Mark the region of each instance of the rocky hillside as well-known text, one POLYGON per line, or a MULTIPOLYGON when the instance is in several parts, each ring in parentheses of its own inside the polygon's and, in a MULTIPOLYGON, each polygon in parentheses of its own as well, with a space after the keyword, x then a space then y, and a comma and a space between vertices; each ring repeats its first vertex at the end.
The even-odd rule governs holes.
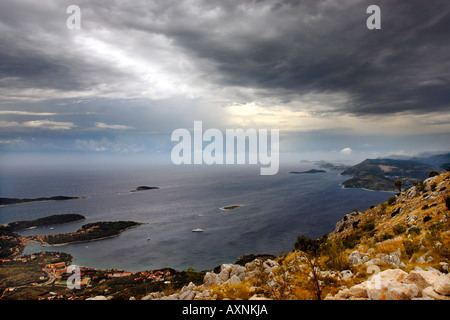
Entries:
POLYGON ((394 300, 417 299, 450 300, 450 277, 449 273, 450 251, 450 172, 427 179, 384 203, 365 211, 346 214, 332 233, 319 239, 310 239, 300 235, 295 244, 296 250, 273 259, 268 257, 258 258, 244 264, 225 264, 215 271, 207 272, 201 284, 192 283, 176 291, 154 292, 144 297, 145 300, 154 299, 208 300, 213 299, 323 299, 330 300, 353 299, 394 300))

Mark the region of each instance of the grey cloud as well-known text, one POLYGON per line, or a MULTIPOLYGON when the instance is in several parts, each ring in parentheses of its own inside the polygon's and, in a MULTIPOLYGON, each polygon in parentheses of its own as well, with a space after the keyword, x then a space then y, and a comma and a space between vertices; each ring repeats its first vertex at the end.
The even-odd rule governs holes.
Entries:
MULTIPOLYGON (((220 127, 223 116, 221 107, 231 103, 248 103, 256 100, 264 109, 279 104, 293 108, 309 106, 308 114, 315 117, 332 118, 334 113, 373 117, 394 114, 445 112, 449 110, 450 92, 450 68, 449 57, 450 3, 446 0, 423 0, 391 1, 387 0, 285 1, 198 0, 194 1, 165 0, 124 2, 120 1, 5 1, 0 3, 0 99, 4 96, 1 127, 6 141, 14 141, 10 132, 37 131, 33 126, 63 131, 67 134, 93 134, 88 136, 70 136, 71 140, 88 141, 90 147, 105 136, 110 141, 119 134, 146 134, 150 132, 169 132, 177 127, 192 125, 193 119, 203 119, 209 127, 220 127), (80 5, 82 12, 82 29, 78 31, 67 30, 65 9, 72 4, 80 5), (382 12, 382 30, 366 29, 366 8, 372 4, 380 5, 382 12), (31 99, 34 89, 43 98, 37 102, 31 99), (50 113, 56 113, 51 119, 41 119, 50 113), (143 76, 139 73, 146 68, 150 69, 143 76), (126 63, 121 67, 119 59, 124 58, 126 63), (15 98, 21 98, 20 104, 14 104, 15 98), (14 99, 7 101, 8 92, 14 99)), ((337 131, 333 131, 325 138, 330 139, 337 131)))

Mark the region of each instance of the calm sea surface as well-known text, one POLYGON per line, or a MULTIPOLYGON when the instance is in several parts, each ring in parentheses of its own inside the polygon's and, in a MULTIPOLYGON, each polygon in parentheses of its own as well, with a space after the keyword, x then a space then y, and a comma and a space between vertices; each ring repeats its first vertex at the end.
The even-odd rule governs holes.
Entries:
POLYGON ((273 176, 259 176, 259 167, 243 166, 104 166, 99 165, 83 168, 20 167, 2 168, 0 186, 0 197, 29 198, 57 196, 86 196, 86 199, 54 202, 41 202, 0 207, 0 223, 22 220, 29 220, 53 214, 78 213, 87 217, 85 221, 22 231, 21 235, 60 233, 76 231, 82 224, 99 221, 133 220, 148 223, 126 231, 118 237, 103 240, 56 247, 43 247, 35 244, 27 245, 25 254, 41 251, 63 251, 73 255, 75 264, 97 268, 108 269, 115 268, 135 271, 170 267, 181 270, 190 267, 200 270, 209 269, 223 263, 233 263, 240 255, 254 253, 278 254, 292 250, 298 234, 303 234, 312 237, 318 237, 333 230, 337 221, 355 208, 363 210, 387 200, 391 193, 341 188, 340 183, 348 178, 333 172, 300 175, 288 174, 289 170, 308 170, 312 166, 298 165, 290 167, 281 167, 279 173, 273 176), (135 192, 129 192, 140 185, 161 187, 160 189, 135 192), (242 205, 240 209, 225 211, 220 208, 229 205, 242 205), (204 229, 203 233, 191 232, 197 228, 204 229))

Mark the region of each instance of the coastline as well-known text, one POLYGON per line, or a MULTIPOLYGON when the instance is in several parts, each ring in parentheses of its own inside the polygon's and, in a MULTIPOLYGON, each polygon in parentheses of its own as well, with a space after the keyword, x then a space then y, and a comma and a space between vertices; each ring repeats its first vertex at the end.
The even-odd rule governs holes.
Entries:
POLYGON ((62 243, 54 244, 50 244, 44 241, 25 238, 25 240, 26 244, 31 243, 33 243, 41 245, 44 247, 58 247, 65 246, 71 244, 78 243, 82 243, 95 241, 107 239, 117 237, 121 235, 121 233, 125 231, 130 229, 135 228, 141 225, 147 224, 149 223, 138 223, 138 224, 126 228, 122 230, 117 234, 103 237, 86 240, 80 240, 62 243))
POLYGON ((344 183, 339 183, 339 186, 343 189, 361 189, 366 191, 379 192, 394 193, 395 195, 396 191, 382 190, 371 189, 360 187, 346 187, 342 184, 344 183))
MULTIPOLYGON (((66 201, 75 200, 86 199, 89 197, 85 196, 81 196, 83 197, 71 197, 67 199, 52 199, 50 198, 42 200, 34 199, 29 199, 32 201, 27 201, 17 202, 9 204, 0 204, 0 207, 5 207, 15 205, 19 205, 32 203, 45 202, 51 202, 66 201)), ((24 200, 22 199, 17 199, 20 200, 24 200)))

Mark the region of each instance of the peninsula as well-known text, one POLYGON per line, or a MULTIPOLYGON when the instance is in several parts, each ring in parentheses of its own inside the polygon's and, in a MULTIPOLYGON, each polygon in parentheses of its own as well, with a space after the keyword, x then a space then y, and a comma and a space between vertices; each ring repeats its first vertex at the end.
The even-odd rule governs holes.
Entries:
POLYGON ((30 198, 22 198, 24 199, 16 198, 0 198, 0 206, 4 206, 9 205, 27 203, 33 202, 54 201, 62 201, 78 199, 84 199, 87 197, 79 197, 59 196, 55 196, 51 197, 30 198))
POLYGON ((309 174, 320 173, 324 173, 327 171, 323 170, 311 169, 312 170, 304 171, 291 171, 288 173, 293 174, 309 174))
POLYGON ((28 228, 45 226, 62 224, 72 222, 84 220, 86 218, 82 215, 78 214, 60 214, 58 215, 53 215, 40 218, 33 220, 27 220, 11 222, 7 226, 11 231, 15 231, 28 228))
POLYGON ((36 242, 46 246, 62 246, 67 244, 91 241, 104 239, 117 236, 122 232, 129 229, 144 224, 139 222, 129 221, 103 221, 83 225, 80 229, 72 233, 58 234, 54 234, 38 236, 33 236, 27 237, 28 240, 36 242))

